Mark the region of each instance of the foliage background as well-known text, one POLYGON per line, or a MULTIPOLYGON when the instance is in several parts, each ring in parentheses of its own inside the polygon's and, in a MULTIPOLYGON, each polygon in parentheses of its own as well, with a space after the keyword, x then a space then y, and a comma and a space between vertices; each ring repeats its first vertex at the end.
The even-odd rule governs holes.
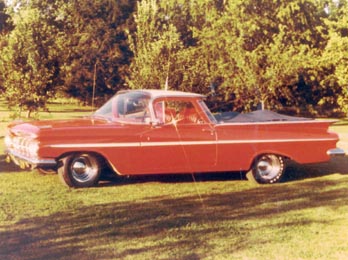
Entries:
POLYGON ((348 5, 346 0, 291 0, 287 1, 269 0, 189 0, 140 0, 96 0, 82 1, 52 0, 8 1, 0 0, 0 91, 6 98, 10 107, 19 113, 25 110, 29 113, 47 107, 48 98, 60 96, 77 97, 83 104, 102 103, 120 88, 163 88, 167 86, 171 89, 197 92, 208 95, 208 102, 213 111, 250 111, 262 106, 268 109, 288 113, 314 116, 323 115, 344 116, 348 111, 348 5))

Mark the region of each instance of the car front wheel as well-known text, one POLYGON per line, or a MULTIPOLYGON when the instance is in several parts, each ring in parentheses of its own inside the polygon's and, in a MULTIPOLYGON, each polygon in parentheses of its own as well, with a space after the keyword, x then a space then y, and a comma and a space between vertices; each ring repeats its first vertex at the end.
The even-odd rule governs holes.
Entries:
POLYGON ((100 161, 96 155, 87 153, 79 153, 75 154, 71 154, 61 160, 60 165, 58 169, 58 174, 63 183, 70 187, 82 188, 87 187, 91 187, 97 185, 101 172, 100 161))
POLYGON ((265 154, 256 158, 251 169, 246 176, 248 180, 262 184, 266 184, 279 182, 285 171, 285 165, 283 157, 277 155, 271 154, 265 154))

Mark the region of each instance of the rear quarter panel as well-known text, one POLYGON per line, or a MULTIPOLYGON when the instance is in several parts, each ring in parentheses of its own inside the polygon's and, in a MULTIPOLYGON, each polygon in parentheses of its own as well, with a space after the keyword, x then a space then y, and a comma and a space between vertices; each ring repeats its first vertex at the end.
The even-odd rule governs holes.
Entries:
POLYGON ((328 132, 328 128, 332 121, 314 121, 280 122, 254 123, 233 123, 217 125, 216 130, 218 138, 218 146, 217 151, 218 155, 217 166, 217 170, 248 170, 250 167, 254 158, 259 155, 269 153, 281 155, 291 159, 299 163, 308 163, 323 162, 329 160, 327 153, 328 149, 335 148, 339 137, 334 133, 328 132))

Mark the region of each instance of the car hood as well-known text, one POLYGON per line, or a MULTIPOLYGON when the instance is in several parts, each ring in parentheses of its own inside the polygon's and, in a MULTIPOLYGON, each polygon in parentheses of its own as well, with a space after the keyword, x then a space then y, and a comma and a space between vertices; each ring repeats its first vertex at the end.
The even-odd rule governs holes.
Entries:
POLYGON ((55 131, 68 131, 72 129, 92 128, 95 127, 108 125, 112 123, 114 126, 119 124, 105 119, 89 117, 84 118, 73 119, 57 120, 41 120, 26 122, 15 122, 11 123, 8 127, 11 133, 17 135, 30 135, 37 136, 41 131, 41 133, 54 130, 55 131))

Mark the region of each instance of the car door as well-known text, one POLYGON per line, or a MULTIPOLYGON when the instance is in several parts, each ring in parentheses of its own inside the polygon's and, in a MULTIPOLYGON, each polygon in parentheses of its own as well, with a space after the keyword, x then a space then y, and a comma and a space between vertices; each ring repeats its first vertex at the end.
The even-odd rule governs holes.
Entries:
POLYGON ((157 124, 153 126, 140 137, 142 154, 143 170, 149 173, 180 173, 212 171, 216 163, 216 133, 213 125, 206 121, 197 111, 198 107, 194 100, 170 99, 158 100, 153 103, 154 116, 157 120, 157 124))

